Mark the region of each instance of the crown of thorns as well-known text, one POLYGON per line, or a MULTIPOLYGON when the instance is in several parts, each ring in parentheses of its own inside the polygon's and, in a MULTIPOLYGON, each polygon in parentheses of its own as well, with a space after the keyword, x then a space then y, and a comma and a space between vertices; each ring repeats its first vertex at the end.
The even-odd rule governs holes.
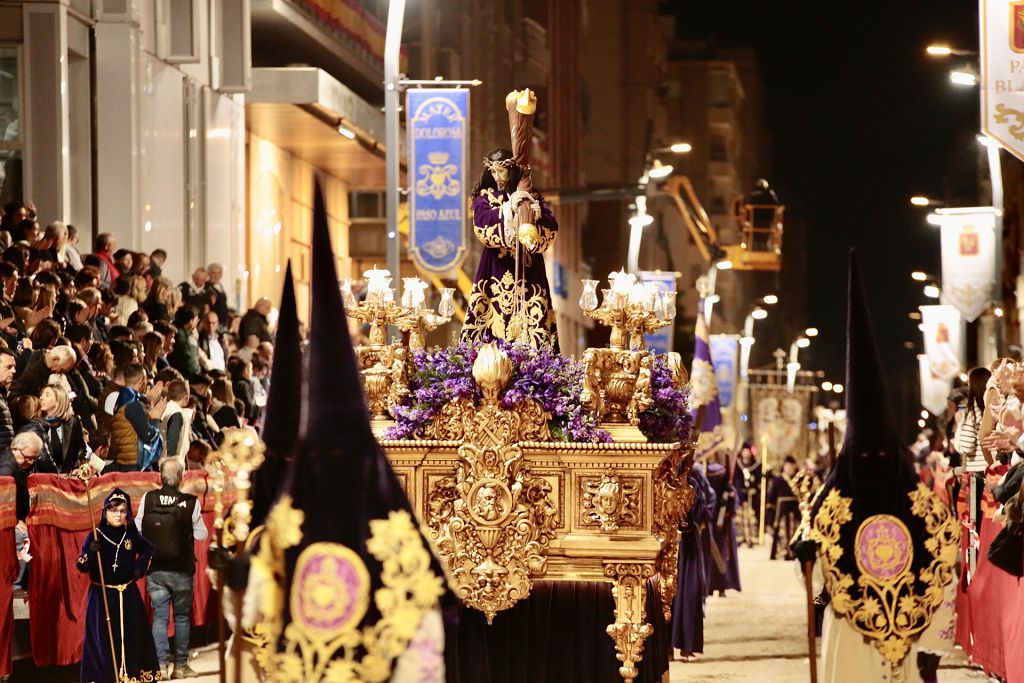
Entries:
POLYGON ((505 160, 495 161, 489 159, 485 157, 484 162, 485 167, 489 170, 493 170, 497 168, 509 168, 515 164, 514 159, 510 158, 505 160))

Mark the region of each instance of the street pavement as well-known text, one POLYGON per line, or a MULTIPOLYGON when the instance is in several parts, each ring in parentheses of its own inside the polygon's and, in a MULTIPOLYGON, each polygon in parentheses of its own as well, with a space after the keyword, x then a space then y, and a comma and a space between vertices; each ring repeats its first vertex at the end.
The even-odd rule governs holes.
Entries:
MULTIPOLYGON (((706 609, 704 654, 695 662, 673 661, 670 667, 670 683, 716 681, 752 681, 778 683, 805 683, 810 680, 806 620, 806 601, 803 582, 794 562, 770 561, 766 547, 740 549, 740 563, 742 592, 728 591, 726 597, 709 597, 706 609)), ((942 662, 939 674, 940 683, 961 683, 988 680, 980 671, 969 670, 962 655, 942 662)))

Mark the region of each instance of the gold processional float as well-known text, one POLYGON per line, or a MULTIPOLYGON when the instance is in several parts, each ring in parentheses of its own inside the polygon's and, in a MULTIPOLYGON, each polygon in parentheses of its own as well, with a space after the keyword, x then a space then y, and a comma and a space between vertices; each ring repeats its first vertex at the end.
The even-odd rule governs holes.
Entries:
MULTIPOLYGON (((395 408, 409 395, 409 379, 416 369, 416 351, 425 349, 424 333, 450 321, 454 311, 453 289, 443 289, 436 314, 425 306, 425 282, 406 277, 402 300, 395 302, 390 272, 374 268, 366 273, 366 298, 357 302, 350 279, 340 284, 347 315, 370 327, 369 344, 355 348, 373 429, 448 572, 451 585, 464 604, 482 612, 490 624, 496 615, 529 597, 536 581, 608 581, 616 607, 606 631, 614 642, 623 680, 636 678, 645 640, 654 631, 645 607, 649 580, 655 576, 664 618, 668 622, 676 587, 680 523, 694 498, 686 478, 695 453, 696 427, 687 443, 649 443, 639 429, 641 413, 652 405, 652 372, 657 357, 645 348, 643 336, 672 323, 676 309, 676 292, 663 292, 625 272, 613 273, 599 306, 596 280, 584 280, 580 305, 588 316, 611 328, 609 348, 588 348, 583 356, 584 376, 581 402, 612 439, 608 444, 556 441, 549 427, 550 415, 531 397, 507 409, 500 400, 512 377, 513 364, 502 345, 481 344, 471 370, 481 399, 455 399, 443 407, 419 439, 384 439, 395 408), (386 343, 386 326, 393 325, 408 333, 403 342, 386 343)), ((249 472, 258 465, 263 451, 250 433, 229 441, 211 457, 217 490, 223 492, 225 479, 232 475, 239 501, 245 501, 249 472)), ((219 534, 245 539, 247 506, 243 503, 219 534)), ((688 379, 678 353, 663 357, 675 386, 681 389, 688 379)))
MULTIPOLYGON (((393 422, 389 411, 406 396, 416 348, 423 349, 423 332, 451 320, 451 290, 443 291, 437 315, 424 308, 421 282, 408 280, 404 304, 393 303, 387 271, 369 270, 366 300, 356 303, 349 280, 342 283, 342 297, 351 318, 370 323, 370 344, 356 347, 371 423, 413 507, 418 512, 448 570, 451 585, 464 604, 482 612, 489 623, 500 612, 529 597, 535 581, 609 581, 616 607, 606 631, 614 642, 623 680, 636 678, 645 640, 654 631, 645 610, 648 579, 654 576, 665 621, 669 620, 677 583, 678 527, 694 498, 686 477, 695 452, 696 428, 687 443, 649 443, 640 431, 640 413, 652 404, 651 374, 656 356, 644 348, 643 335, 673 322, 676 292, 659 293, 625 273, 614 273, 598 307, 595 280, 585 280, 581 304, 588 316, 612 328, 609 348, 588 348, 583 357, 585 375, 582 401, 614 440, 609 443, 577 443, 554 440, 548 425, 551 416, 532 398, 505 409, 500 399, 512 376, 513 364, 505 350, 496 343, 480 345, 471 372, 482 399, 457 399, 444 406, 428 428, 426 438, 391 440, 380 437, 393 422), (388 323, 409 331, 408 342, 384 343, 388 323)), ((224 545, 247 539, 249 473, 262 462, 262 445, 250 430, 232 430, 231 436, 209 462, 217 504, 218 536, 224 545), (223 522, 225 482, 229 478, 235 504, 230 518, 223 522)), ((681 388, 688 380, 677 353, 665 357, 674 385, 681 388)))
MULTIPOLYGON (((449 573, 451 585, 464 604, 481 611, 490 624, 496 614, 529 597, 536 580, 610 581, 616 607, 607 631, 614 641, 624 681, 635 679, 645 639, 653 632, 644 609, 649 578, 656 575, 662 610, 667 621, 676 587, 679 523, 693 498, 685 477, 694 453, 693 443, 649 443, 639 429, 639 414, 652 404, 651 373, 655 356, 644 348, 643 335, 671 323, 675 310, 675 292, 661 294, 624 273, 615 273, 599 307, 595 281, 585 281, 581 303, 588 315, 611 328, 611 347, 587 350, 582 359, 586 370, 582 400, 613 439, 612 443, 574 443, 554 440, 548 425, 551 416, 532 398, 506 409, 500 399, 512 376, 513 363, 499 344, 480 345, 471 372, 482 399, 455 399, 442 408, 422 438, 380 441, 413 506, 428 530, 449 573)), ((416 292, 401 305, 392 300, 387 270, 368 270, 366 299, 357 303, 348 280, 341 285, 348 315, 370 324, 369 344, 356 348, 374 431, 380 438, 393 423, 389 411, 409 393, 408 380, 425 332, 451 318, 451 290, 443 292, 437 315, 423 308, 422 283, 410 277, 405 290, 416 292), (387 323, 409 331, 409 343, 384 344, 387 323)), ((666 358, 678 387, 687 381, 678 353, 666 358)))

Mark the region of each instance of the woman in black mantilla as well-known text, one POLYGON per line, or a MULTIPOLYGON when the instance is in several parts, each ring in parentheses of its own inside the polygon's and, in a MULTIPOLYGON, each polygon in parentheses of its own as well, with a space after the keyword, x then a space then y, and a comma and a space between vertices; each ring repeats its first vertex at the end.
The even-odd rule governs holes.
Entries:
POLYGON ((162 680, 149 620, 136 581, 146 575, 154 549, 133 524, 130 495, 120 489, 114 489, 105 501, 96 534, 89 532, 76 565, 79 571, 90 575, 91 581, 88 599, 81 671, 81 682, 85 683, 114 682, 115 667, 119 683, 129 683, 162 680), (108 631, 97 558, 102 565, 113 636, 113 660, 111 656, 111 637, 108 631))
POLYGON ((462 340, 485 341, 497 338, 512 341, 521 339, 535 347, 553 345, 558 350, 555 320, 543 256, 556 237, 558 226, 554 215, 539 194, 516 190, 522 171, 514 162, 511 150, 498 148, 488 153, 484 160, 485 166, 480 182, 473 190, 473 213, 474 233, 484 246, 470 296, 462 340), (522 202, 530 202, 536 222, 532 230, 515 231, 513 213, 522 202), (518 249, 521 267, 520 282, 522 290, 516 286, 516 253, 518 249))

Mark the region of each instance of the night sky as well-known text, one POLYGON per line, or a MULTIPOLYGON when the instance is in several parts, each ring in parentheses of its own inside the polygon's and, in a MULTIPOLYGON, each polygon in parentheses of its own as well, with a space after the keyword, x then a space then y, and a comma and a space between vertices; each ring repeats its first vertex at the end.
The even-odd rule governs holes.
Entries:
POLYGON ((799 215, 807 222, 807 245, 785 243, 784 249, 809 248, 808 323, 821 328, 821 338, 801 358, 806 367, 824 368, 830 378, 843 377, 846 263, 848 249, 855 246, 871 278, 867 285, 883 359, 890 370, 917 373, 914 355, 920 352, 920 332, 906 314, 927 301, 908 273, 916 269, 939 273, 939 231, 924 221, 926 211, 909 205, 909 197, 918 193, 964 205, 976 202, 978 107, 978 89, 951 85, 948 70, 975 58, 935 58, 925 55, 926 44, 939 42, 976 52, 978 41, 977 3, 970 0, 885 3, 740 2, 719 0, 715 2, 665 2, 662 9, 678 16, 678 37, 711 39, 720 47, 752 47, 757 53, 764 83, 773 168, 770 178, 787 207, 787 217, 799 215), (904 341, 915 341, 916 351, 903 349, 904 341))

